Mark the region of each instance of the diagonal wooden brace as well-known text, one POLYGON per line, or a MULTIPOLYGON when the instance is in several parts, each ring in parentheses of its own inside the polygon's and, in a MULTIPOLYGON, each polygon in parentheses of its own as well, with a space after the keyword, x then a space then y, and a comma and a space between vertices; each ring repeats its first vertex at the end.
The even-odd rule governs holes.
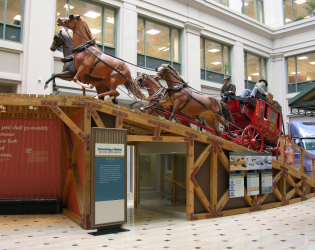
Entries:
POLYGON ((62 114, 62 112, 58 106, 58 101, 42 100, 41 103, 43 105, 47 105, 51 106, 51 107, 54 111, 60 115, 62 114))
POLYGON ((103 107, 102 106, 98 104, 91 103, 86 101, 72 101, 72 105, 82 105, 86 106, 87 110, 87 115, 88 119, 90 117, 90 113, 92 113, 93 116, 96 120, 98 117, 97 113, 94 109, 94 107, 99 108, 103 107))
POLYGON ((128 113, 125 113, 114 109, 113 108, 112 113, 117 115, 118 117, 118 124, 121 125, 122 123, 122 116, 127 117, 128 117, 128 113))
POLYGON ((224 214, 219 212, 222 210, 222 206, 220 206, 217 210, 216 205, 217 204, 214 204, 214 208, 209 207, 210 211, 211 211, 210 215, 207 215, 207 217, 213 218, 218 217, 222 217, 223 215, 224 214))
POLYGON ((251 201, 252 207, 251 209, 250 207, 250 211, 259 211, 263 208, 260 206, 262 202, 257 200, 253 201, 251 201))
POLYGON ((199 169, 199 167, 195 167, 193 171, 190 176, 190 179, 193 183, 195 187, 198 187, 198 184, 195 179, 194 176, 197 172, 199 169))
POLYGON ((209 149, 210 152, 212 149, 213 149, 216 154, 217 150, 217 148, 219 152, 222 153, 222 148, 218 145, 223 145, 223 142, 213 139, 209 138, 206 139, 212 143, 209 149))
POLYGON ((169 128, 169 125, 158 122, 154 120, 148 119, 148 123, 151 123, 156 125, 157 126, 156 129, 156 135, 157 136, 153 137, 153 140, 163 140, 163 137, 160 136, 161 128, 162 127, 169 128))
POLYGON ((189 141, 191 146, 193 146, 194 142, 194 138, 198 138, 198 135, 191 133, 187 131, 185 132, 189 137, 184 139, 185 141, 189 141))
POLYGON ((85 141, 86 145, 86 149, 89 150, 90 148, 90 135, 88 134, 86 135, 81 132, 78 132, 78 135, 85 141))

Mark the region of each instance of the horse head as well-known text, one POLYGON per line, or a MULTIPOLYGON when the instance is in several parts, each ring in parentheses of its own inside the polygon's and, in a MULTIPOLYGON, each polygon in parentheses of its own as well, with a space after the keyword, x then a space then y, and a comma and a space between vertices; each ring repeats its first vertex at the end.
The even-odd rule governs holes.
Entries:
POLYGON ((136 79, 135 80, 137 84, 138 84, 140 88, 142 88, 146 87, 146 82, 145 78, 148 76, 144 73, 140 73, 136 79))
POLYGON ((61 34, 62 32, 62 30, 59 31, 59 32, 54 35, 53 41, 50 48, 51 51, 54 51, 59 48, 63 46, 65 41, 64 40, 64 39, 61 34))
POLYGON ((58 26, 66 27, 70 29, 74 29, 75 26, 77 21, 80 17, 80 15, 69 15, 69 17, 64 17, 58 18, 57 23, 58 26))

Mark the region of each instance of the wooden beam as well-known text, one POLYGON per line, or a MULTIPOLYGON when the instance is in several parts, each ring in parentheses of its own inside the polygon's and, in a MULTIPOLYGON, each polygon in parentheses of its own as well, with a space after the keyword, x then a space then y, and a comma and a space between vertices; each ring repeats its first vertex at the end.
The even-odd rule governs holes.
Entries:
POLYGON ((81 221, 81 217, 70 210, 65 208, 63 208, 63 214, 65 215, 73 221, 79 225, 80 225, 81 221))
POLYGON ((127 135, 127 140, 131 142, 139 142, 137 141, 146 142, 186 142, 184 137, 167 136, 163 136, 162 139, 163 140, 153 140, 153 139, 152 135, 148 136, 136 135, 127 135))
POLYGON ((200 154, 198 158, 194 164, 194 168, 198 167, 199 168, 200 168, 206 159, 209 155, 211 151, 210 148, 211 150, 211 145, 207 145, 204 149, 202 153, 200 154))
POLYGON ((62 199, 66 180, 66 152, 67 154, 66 145, 66 141, 65 137, 64 126, 61 126, 61 138, 60 155, 60 196, 62 199))
POLYGON ((208 212, 210 213, 211 204, 210 203, 202 190, 199 185, 196 187, 194 187, 194 190, 196 195, 203 206, 207 211, 208 212))
POLYGON ((63 191, 62 202, 62 207, 66 207, 67 201, 68 196, 70 191, 72 180, 73 182, 73 173, 71 168, 69 168, 66 179, 63 191))
POLYGON ((211 154, 210 155, 210 194, 210 202, 212 206, 216 205, 218 200, 217 199, 217 177, 218 179, 217 172, 218 168, 217 164, 218 164, 217 150, 212 150, 211 154))
POLYGON ((79 207, 80 211, 80 214, 84 213, 83 212, 83 191, 80 179, 80 177, 77 165, 76 164, 72 164, 74 165, 71 165, 73 175, 73 179, 75 187, 75 189, 77 197, 79 207))
POLYGON ((253 201, 251 197, 247 195, 247 190, 244 186, 244 197, 243 197, 245 201, 247 204, 248 205, 251 207, 252 207, 252 201, 253 201))
POLYGON ((137 208, 138 206, 138 191, 139 191, 138 187, 139 185, 138 162, 139 158, 138 160, 137 148, 137 144, 135 145, 134 146, 134 208, 137 208))
POLYGON ((229 160, 226 156, 224 152, 222 151, 220 152, 218 152, 218 156, 221 162, 226 170, 229 174, 235 174, 235 171, 230 171, 229 160))
POLYGON ((224 208, 225 205, 228 201, 230 197, 229 196, 229 190, 228 188, 218 202, 217 206, 218 208, 220 207, 224 208))
MULTIPOLYGON (((97 127, 101 128, 105 128, 105 126, 100 117, 99 116, 98 114, 96 119, 92 114, 93 119, 95 122, 97 126, 97 127)), ((96 110, 93 111, 96 113, 96 110)))
POLYGON ((187 147, 187 162, 186 167, 187 171, 186 178, 186 217, 187 220, 191 220, 191 215, 194 214, 194 185, 190 179, 191 173, 193 172, 194 166, 194 145, 189 144, 191 143, 186 143, 187 147))

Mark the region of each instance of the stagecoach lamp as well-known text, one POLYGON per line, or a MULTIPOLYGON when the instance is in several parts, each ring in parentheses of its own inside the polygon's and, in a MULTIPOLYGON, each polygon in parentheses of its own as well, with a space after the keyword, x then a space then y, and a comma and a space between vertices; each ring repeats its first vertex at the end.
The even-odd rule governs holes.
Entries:
POLYGON ((6 110, 6 107, 2 105, 0 105, 0 109, 5 110, 6 110))
POLYGON ((31 106, 27 107, 31 110, 33 109, 33 106, 31 106))

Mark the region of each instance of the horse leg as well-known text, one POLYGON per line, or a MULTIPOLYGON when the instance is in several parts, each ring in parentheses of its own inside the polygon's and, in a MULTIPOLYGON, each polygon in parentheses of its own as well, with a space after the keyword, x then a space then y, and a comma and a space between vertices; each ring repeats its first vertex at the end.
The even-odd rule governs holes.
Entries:
POLYGON ((231 137, 236 138, 237 136, 236 134, 232 134, 230 130, 228 125, 227 124, 224 120, 222 116, 216 115, 215 114, 215 119, 224 126, 225 130, 228 132, 231 137))
POLYGON ((206 112, 202 114, 202 116, 209 126, 213 129, 214 129, 218 137, 219 136, 220 138, 220 132, 215 124, 214 119, 214 117, 213 112, 207 111, 206 112))

